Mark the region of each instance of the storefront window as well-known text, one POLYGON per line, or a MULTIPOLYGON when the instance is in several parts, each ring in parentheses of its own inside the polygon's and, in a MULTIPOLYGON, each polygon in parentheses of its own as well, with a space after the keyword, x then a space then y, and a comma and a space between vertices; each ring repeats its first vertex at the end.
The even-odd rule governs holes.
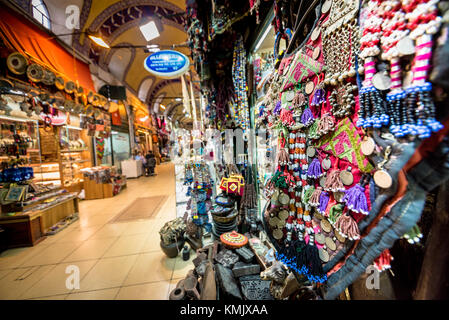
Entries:
POLYGON ((131 155, 130 148, 130 141, 129 134, 120 132, 113 131, 112 134, 112 143, 113 153, 114 165, 118 167, 116 168, 121 168, 121 161, 123 161, 129 159, 131 155))

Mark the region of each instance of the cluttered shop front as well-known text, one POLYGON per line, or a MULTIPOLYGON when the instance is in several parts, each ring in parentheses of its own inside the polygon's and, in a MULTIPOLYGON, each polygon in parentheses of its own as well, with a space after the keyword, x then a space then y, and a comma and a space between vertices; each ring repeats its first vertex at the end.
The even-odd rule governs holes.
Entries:
MULTIPOLYGON (((204 134, 194 138, 202 140, 203 158, 194 153, 178 172, 185 201, 177 219, 166 224, 160 231, 162 248, 168 257, 182 254, 188 260, 189 246, 196 251, 192 269, 171 293, 170 299, 284 299, 297 300, 322 299, 442 299, 447 293, 444 268, 448 266, 447 258, 438 259, 447 244, 447 171, 447 104, 445 72, 449 57, 447 52, 447 1, 379 0, 251 1, 243 6, 231 0, 214 1, 214 5, 198 0, 187 3, 187 30, 195 69, 201 80, 201 91, 206 102, 201 126, 223 132, 238 129, 244 132, 245 154, 236 154, 231 141, 219 135, 212 139, 204 134), (372 273, 382 285, 373 290, 365 284, 372 273), (252 129, 266 132, 263 139, 247 133, 252 129)), ((180 136, 172 143, 185 154, 180 136)))
POLYGON ((50 235, 58 232, 78 218, 78 195, 86 199, 97 198, 96 190, 91 185, 99 185, 102 193, 113 194, 113 184, 97 177, 101 176, 113 177, 112 169, 96 166, 96 157, 102 153, 99 142, 111 136, 111 123, 108 109, 110 105, 106 97, 96 93, 88 65, 70 54, 44 31, 32 22, 21 20, 8 9, 0 11, 1 69, 0 81, 1 167, 0 177, 1 189, 1 207, 0 226, 2 230, 2 243, 9 247, 28 246, 33 245, 50 235), (98 174, 105 171, 109 174, 98 174))

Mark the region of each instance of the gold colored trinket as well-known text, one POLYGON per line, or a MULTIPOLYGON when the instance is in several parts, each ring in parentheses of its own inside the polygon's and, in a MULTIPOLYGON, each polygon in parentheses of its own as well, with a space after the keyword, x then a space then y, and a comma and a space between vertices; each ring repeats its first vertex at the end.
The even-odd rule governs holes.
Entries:
POLYGON ((288 218, 289 214, 287 210, 281 210, 278 215, 279 219, 284 220, 286 220, 288 218))
POLYGON ((327 248, 333 251, 337 250, 336 249, 336 245, 332 238, 328 237, 326 237, 325 241, 327 248))
POLYGON ((353 175, 352 174, 350 170, 352 169, 348 168, 350 169, 342 171, 340 173, 340 178, 343 184, 347 186, 352 185, 354 181, 353 175))
POLYGON ((336 239, 341 243, 343 244, 346 240, 346 238, 342 236, 339 232, 335 232, 334 234, 336 239))
POLYGON ((322 248, 320 249, 319 250, 319 255, 320 259, 324 262, 328 262, 329 260, 329 255, 327 251, 322 248))
POLYGON ((273 232, 273 237, 277 240, 278 240, 282 239, 283 235, 283 234, 282 230, 278 229, 275 229, 273 232))
POLYGON ((326 238, 323 234, 320 233, 315 235, 315 240, 318 244, 323 245, 325 244, 326 238))
POLYGON ((332 229, 332 225, 325 219, 323 219, 320 224, 321 228, 324 232, 329 233, 332 229))
POLYGON ((383 169, 381 170, 376 171, 373 177, 376 184, 378 186, 381 188, 386 189, 390 188, 392 185, 392 179, 390 175, 383 169))
POLYGON ((334 199, 338 202, 342 202, 342 200, 345 194, 344 192, 334 192, 333 195, 334 195, 334 199))
POLYGON ((305 91, 307 95, 308 95, 312 94, 315 86, 313 82, 314 81, 311 81, 307 82, 307 83, 305 87, 305 91))

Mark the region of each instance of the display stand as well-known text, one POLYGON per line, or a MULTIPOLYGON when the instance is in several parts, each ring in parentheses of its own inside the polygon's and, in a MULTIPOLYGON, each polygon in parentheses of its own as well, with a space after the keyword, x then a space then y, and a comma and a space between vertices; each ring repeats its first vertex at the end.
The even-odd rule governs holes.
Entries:
POLYGON ((33 246, 41 241, 45 238, 45 234, 49 231, 51 227, 55 225, 60 221, 67 217, 78 214, 79 210, 79 201, 76 194, 68 194, 66 198, 60 201, 54 201, 54 204, 50 204, 38 210, 47 199, 43 199, 29 206, 22 207, 27 211, 10 216, 6 215, 0 216, 0 227, 5 230, 5 238, 7 247, 11 248, 27 246, 33 246))

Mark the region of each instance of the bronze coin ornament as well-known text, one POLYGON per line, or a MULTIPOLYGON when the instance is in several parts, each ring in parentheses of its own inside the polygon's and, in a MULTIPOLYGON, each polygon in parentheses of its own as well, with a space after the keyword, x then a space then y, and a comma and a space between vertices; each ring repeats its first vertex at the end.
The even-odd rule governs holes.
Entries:
POLYGON ((56 77, 54 73, 52 71, 45 69, 44 72, 44 76, 42 80, 42 84, 43 83, 48 86, 51 86, 55 84, 56 77))
POLYGON ((27 69, 27 75, 29 79, 33 82, 41 82, 44 77, 44 69, 39 65, 34 63, 30 65, 29 65, 27 69))
POLYGON ((27 72, 28 62, 26 57, 20 53, 19 52, 15 52, 10 54, 7 58, 7 66, 9 70, 13 73, 17 75, 22 75, 26 73, 27 72))
POLYGON ((54 83, 57 89, 60 90, 64 90, 65 86, 65 81, 61 76, 57 76, 55 79, 55 83, 54 83))

